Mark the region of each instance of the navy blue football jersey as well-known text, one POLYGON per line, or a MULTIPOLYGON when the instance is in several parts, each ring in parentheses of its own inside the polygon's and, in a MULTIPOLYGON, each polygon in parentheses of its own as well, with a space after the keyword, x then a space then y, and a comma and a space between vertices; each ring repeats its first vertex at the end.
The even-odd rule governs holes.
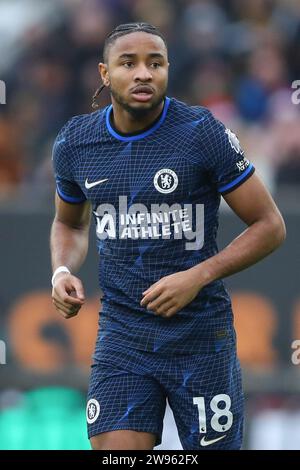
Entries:
POLYGON ((140 306, 143 292, 162 277, 191 268, 217 253, 216 239, 218 224, 218 212, 221 196, 235 189, 249 178, 254 171, 252 164, 246 159, 236 136, 213 116, 207 109, 199 106, 192 107, 175 99, 166 98, 161 115, 150 127, 138 133, 127 135, 119 133, 112 125, 112 105, 93 113, 74 117, 63 127, 54 144, 53 157, 57 191, 61 199, 74 205, 89 200, 92 205, 98 243, 99 259, 99 283, 103 293, 100 327, 95 356, 103 345, 113 344, 115 348, 130 347, 153 352, 183 353, 207 352, 233 346, 235 342, 230 298, 221 280, 214 281, 205 287, 192 302, 171 318, 163 318, 140 306))

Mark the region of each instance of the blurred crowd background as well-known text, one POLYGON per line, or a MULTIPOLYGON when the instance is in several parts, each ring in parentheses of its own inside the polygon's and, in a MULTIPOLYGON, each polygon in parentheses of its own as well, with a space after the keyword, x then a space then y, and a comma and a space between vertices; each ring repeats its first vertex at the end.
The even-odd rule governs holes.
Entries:
MULTIPOLYGON (((49 282, 50 272, 48 241, 55 189, 51 161, 52 144, 59 130, 72 115, 91 112, 91 98, 99 83, 97 65, 101 60, 105 36, 120 23, 142 21, 153 23, 163 32, 169 45, 170 73, 168 94, 193 105, 207 106, 214 114, 237 134, 247 156, 254 164, 282 210, 288 224, 288 240, 280 253, 228 281, 233 294, 239 342, 239 352, 245 375, 245 389, 247 398, 245 448, 272 449, 300 448, 299 366, 300 354, 291 362, 291 341, 300 337, 299 259, 300 133, 300 109, 292 83, 300 79, 300 0, 0 0, 0 80, 6 84, 6 104, 0 104, 0 255, 1 263, 0 322, 0 449, 21 448, 90 448, 85 433, 84 406, 90 360, 96 329, 98 299, 93 296, 81 318, 69 323, 58 319, 51 303, 49 282), (1 360, 2 355, 6 344, 6 361, 1 360)), ((93 251, 83 271, 89 297, 96 293, 96 257, 93 251)), ((172 417, 168 409, 163 448, 180 448, 172 417)), ((225 239, 228 243, 238 231, 235 219, 224 212, 225 239)), ((100 96, 100 106, 109 104, 109 93, 105 91, 100 96)))
MULTIPOLYGON (((54 191, 50 157, 54 136, 71 115, 91 112, 91 96, 99 83, 97 65, 102 58, 102 49, 105 36, 119 23, 134 21, 145 21, 155 24, 164 34, 169 44, 170 68, 169 94, 189 103, 208 106, 216 116, 237 133, 248 156, 256 165, 273 193, 284 187, 285 197, 289 197, 292 188, 296 189, 300 181, 300 106, 291 103, 292 82, 300 77, 300 4, 298 0, 34 0, 0 0, 0 78, 7 84, 7 105, 0 107, 0 202, 34 206, 49 204, 49 196, 54 191)), ((107 104, 109 98, 107 94, 101 98, 101 105, 107 104)))

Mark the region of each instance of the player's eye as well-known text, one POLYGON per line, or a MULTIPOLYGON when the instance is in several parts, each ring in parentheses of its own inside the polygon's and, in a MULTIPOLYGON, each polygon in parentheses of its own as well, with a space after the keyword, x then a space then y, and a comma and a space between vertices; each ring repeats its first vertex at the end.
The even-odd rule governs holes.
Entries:
POLYGON ((161 64, 156 62, 155 62, 151 64, 152 67, 156 69, 160 67, 161 64))
POLYGON ((128 61, 122 64, 127 68, 132 68, 134 64, 132 63, 134 62, 128 61))

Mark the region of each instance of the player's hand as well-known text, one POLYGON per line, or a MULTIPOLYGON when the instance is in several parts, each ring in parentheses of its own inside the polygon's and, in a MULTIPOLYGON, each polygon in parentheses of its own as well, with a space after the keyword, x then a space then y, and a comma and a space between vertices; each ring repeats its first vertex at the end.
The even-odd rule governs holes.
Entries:
POLYGON ((85 296, 83 286, 81 281, 76 277, 68 273, 59 273, 55 278, 55 280, 52 292, 52 300, 57 310, 64 318, 68 319, 72 317, 77 315, 85 300, 85 296))
POLYGON ((154 284, 143 293, 143 298, 140 304, 156 314, 167 318, 172 316, 192 301, 197 295, 201 289, 201 287, 195 277, 195 272, 190 269, 164 277, 154 284))

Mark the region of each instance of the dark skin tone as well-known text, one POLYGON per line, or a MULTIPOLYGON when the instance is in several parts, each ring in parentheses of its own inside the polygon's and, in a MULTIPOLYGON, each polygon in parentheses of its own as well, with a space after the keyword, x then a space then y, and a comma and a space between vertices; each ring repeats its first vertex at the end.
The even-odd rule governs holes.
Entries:
MULTIPOLYGON (((243 185, 224 197, 235 213, 247 224, 248 228, 221 252, 190 269, 167 276, 150 286, 143 294, 140 305, 167 319, 175 315, 195 298, 202 288, 214 280, 228 276, 255 263, 276 249, 285 238, 285 226, 281 216, 274 202, 257 175, 253 175, 243 185)), ((142 130, 153 122, 162 111, 168 76, 168 68, 167 51, 161 38, 147 33, 131 33, 118 39, 110 47, 107 64, 99 63, 99 70, 105 85, 111 88, 114 124, 119 131, 126 133, 142 130)), ((86 257, 88 246, 88 235, 91 216, 91 207, 89 202, 78 204, 68 204, 56 195, 56 213, 51 232, 51 249, 53 270, 62 265, 67 266, 72 273, 78 270, 86 257)), ((60 273, 55 278, 52 294, 53 302, 57 310, 64 318, 68 319, 77 315, 85 301, 84 289, 81 280, 72 274, 60 273)), ((119 430, 98 434, 90 439, 92 447, 99 450, 126 449, 152 450, 155 444, 155 434, 128 430, 119 430)))
POLYGON ((226 277, 242 270, 254 264, 275 250, 283 241, 285 237, 285 226, 282 218, 274 202, 258 176, 254 174, 240 187, 223 197, 233 211, 247 224, 248 228, 225 248, 216 255, 188 270, 170 275, 163 278, 148 288, 143 294, 141 305, 166 318, 173 316, 195 298, 203 287, 215 280, 226 277))
MULTIPOLYGON (((248 228, 228 246, 218 254, 190 269, 167 276, 159 280, 145 291, 140 304, 158 315, 168 318, 174 315, 194 299, 202 288, 214 280, 228 276, 244 269, 259 261, 277 248, 285 239, 285 224, 272 198, 257 175, 253 174, 242 186, 223 197, 235 213, 247 224, 248 228)), ((133 132, 144 128, 153 122, 162 110, 164 95, 168 77, 168 69, 167 52, 162 39, 151 34, 139 32, 120 37, 110 47, 108 64, 99 63, 99 70, 105 85, 110 87, 117 96, 117 100, 112 96, 115 127, 123 132, 133 132), (132 95, 132 91, 136 86, 147 84, 153 91, 146 101, 141 101, 132 95), (144 118, 140 118, 141 109, 144 113, 144 118), (136 110, 139 117, 135 118, 136 110), (126 108, 121 103, 126 103, 126 108)), ((91 209, 89 203, 74 205, 65 202, 56 196, 56 216, 53 224, 51 236, 52 262, 54 270, 62 264, 68 266, 71 272, 78 270, 86 255, 87 249, 91 209)), ((66 318, 75 317, 85 300, 84 290, 81 281, 73 275, 61 273, 56 276, 52 297, 57 310, 66 318)))
MULTIPOLYGON (((225 196, 226 201, 237 215, 249 226, 246 230, 221 252, 190 269, 164 277, 147 289, 143 294, 140 304, 156 314, 167 318, 174 315, 195 298, 202 288, 214 280, 226 277, 250 266, 274 251, 283 241, 285 237, 285 227, 281 216, 274 202, 257 175, 253 175, 248 181, 234 191, 225 196)), ((74 206, 64 202, 57 196, 57 215, 53 225, 52 239, 54 244, 56 238, 61 238, 65 231, 67 235, 65 244, 60 244, 60 250, 54 249, 52 253, 55 268, 63 263, 71 269, 75 269, 84 257, 87 250, 88 230, 90 219, 90 207, 89 203, 74 206), (77 246, 76 250, 71 250, 72 256, 65 255, 73 246, 77 246), (64 258, 64 262, 58 261, 64 258)), ((65 318, 69 318, 77 314, 84 302, 84 293, 81 281, 76 276, 62 273, 57 275, 53 295, 54 304, 65 318)))
POLYGON ((136 132, 143 129, 150 125, 159 115, 162 111, 164 104, 163 100, 166 93, 169 63, 166 48, 162 39, 154 35, 141 32, 136 32, 119 38, 109 47, 108 64, 100 63, 98 67, 104 85, 110 88, 113 107, 113 116, 115 128, 124 133, 136 132), (149 96, 137 96, 134 92, 137 87, 144 87, 150 92, 145 94, 149 96), (148 101, 139 101, 146 98, 148 101))

